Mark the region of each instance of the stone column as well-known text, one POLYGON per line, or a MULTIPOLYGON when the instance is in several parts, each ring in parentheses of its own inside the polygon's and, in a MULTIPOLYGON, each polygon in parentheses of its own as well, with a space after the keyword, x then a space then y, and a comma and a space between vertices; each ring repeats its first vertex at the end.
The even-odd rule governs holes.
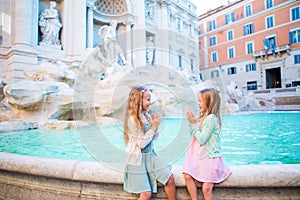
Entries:
POLYGON ((286 88, 286 68, 285 64, 286 58, 283 58, 282 60, 281 75, 281 86, 282 88, 286 88))
POLYGON ((160 1, 159 7, 159 9, 160 7, 158 20, 159 20, 160 37, 157 37, 155 42, 157 47, 159 47, 156 49, 162 49, 160 50, 156 50, 155 57, 156 60, 155 63, 161 65, 169 65, 169 42, 168 23, 168 15, 167 8, 169 3, 167 2, 169 1, 160 1))
POLYGON ((134 38, 132 41, 132 49, 133 53, 132 57, 134 66, 145 66, 146 64, 146 45, 145 16, 144 0, 134 0, 133 6, 134 5, 136 5, 136 9, 135 7, 137 17, 134 25, 132 31, 132 38, 134 38))
POLYGON ((64 0, 63 6, 62 19, 63 25, 62 40, 62 44, 65 55, 67 61, 72 63, 76 65, 81 62, 81 57, 86 48, 86 10, 86 0, 64 0))
POLYGON ((14 2, 12 6, 12 19, 14 19, 13 27, 13 32, 12 36, 13 40, 13 45, 23 46, 21 47, 26 48, 33 46, 32 45, 31 37, 32 33, 32 20, 31 22, 32 16, 32 10, 33 4, 32 6, 32 1, 15 0, 12 2, 14 2))
POLYGON ((259 74, 260 72, 260 82, 261 88, 259 89, 266 89, 265 79, 264 74, 264 70, 265 70, 263 66, 262 62, 258 62, 257 65, 258 63, 258 69, 260 70, 259 74))
POLYGON ((7 82, 13 82, 24 79, 28 76, 32 75, 32 72, 37 63, 37 51, 33 48, 34 44, 32 39, 33 33, 33 19, 35 19, 32 13, 34 13, 34 9, 36 1, 12 0, 10 3, 11 8, 10 12, 11 18, 11 47, 6 55, 8 56, 7 63, 8 68, 6 77, 10 80, 4 80, 7 82))
POLYGON ((129 19, 125 22, 126 28, 126 53, 125 51, 126 55, 126 58, 129 65, 133 65, 132 54, 132 29, 133 21, 130 19, 129 19))
POLYGON ((87 22, 87 34, 88 32, 87 39, 87 48, 93 48, 93 11, 95 8, 94 1, 88 1, 87 4, 88 17, 87 22))

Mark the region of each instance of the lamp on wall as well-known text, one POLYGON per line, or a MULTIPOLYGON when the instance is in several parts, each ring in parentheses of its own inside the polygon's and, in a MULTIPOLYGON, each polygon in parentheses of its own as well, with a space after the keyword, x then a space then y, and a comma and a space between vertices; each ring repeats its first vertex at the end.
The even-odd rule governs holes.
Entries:
POLYGON ((224 69, 222 69, 222 65, 219 65, 219 71, 220 69, 223 73, 224 69))

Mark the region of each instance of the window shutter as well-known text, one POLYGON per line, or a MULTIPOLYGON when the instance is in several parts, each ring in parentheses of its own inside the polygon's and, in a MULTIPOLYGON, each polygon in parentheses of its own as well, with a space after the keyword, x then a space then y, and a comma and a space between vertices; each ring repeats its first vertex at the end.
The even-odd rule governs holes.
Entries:
POLYGON ((291 44, 293 44, 293 32, 289 32, 290 45, 291 44))

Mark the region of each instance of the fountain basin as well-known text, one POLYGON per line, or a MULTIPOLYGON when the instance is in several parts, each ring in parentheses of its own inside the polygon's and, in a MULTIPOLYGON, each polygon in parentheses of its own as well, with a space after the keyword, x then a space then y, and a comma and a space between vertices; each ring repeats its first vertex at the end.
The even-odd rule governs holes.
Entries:
MULTIPOLYGON (((126 193, 123 189, 123 172, 117 168, 122 169, 122 164, 109 164, 104 163, 57 159, 28 156, 0 152, 0 199, 65 199, 137 199, 138 195, 126 193)), ((220 184, 216 184, 214 192, 216 199, 300 199, 300 164, 271 164, 269 165, 229 165, 232 172, 229 178, 220 184)), ((175 176, 175 180, 177 189, 177 195, 178 199, 190 199, 185 184, 180 165, 174 165, 172 169, 175 176)), ((159 184, 158 193, 154 195, 155 199, 166 199, 162 185, 159 184)), ((198 191, 201 197, 201 190, 199 187, 198 191)))

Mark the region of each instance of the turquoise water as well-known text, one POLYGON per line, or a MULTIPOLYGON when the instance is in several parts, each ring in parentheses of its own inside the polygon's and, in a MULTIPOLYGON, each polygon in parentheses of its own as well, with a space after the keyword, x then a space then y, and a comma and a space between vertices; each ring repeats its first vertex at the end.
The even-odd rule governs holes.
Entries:
MULTIPOLYGON (((222 117, 223 125, 221 139, 224 158, 226 163, 236 165, 243 164, 300 163, 300 113, 296 112, 288 113, 277 112, 279 113, 258 113, 246 114, 224 115, 222 117)), ((87 128, 75 130, 34 130, 0 133, 0 151, 18 154, 43 157, 91 161, 101 160, 107 162, 122 162, 120 159, 123 155, 125 149, 122 136, 122 126, 118 125, 96 127, 98 129, 87 128), (98 138, 93 144, 98 144, 99 137, 102 138, 97 152, 92 150, 94 149, 87 143, 81 143, 86 140, 80 137, 89 137, 82 132, 97 132, 98 138)), ((168 118, 164 119, 160 127, 160 135, 156 143, 156 151, 160 157, 176 164, 183 164, 184 152, 190 139, 190 135, 188 131, 187 124, 185 119, 172 119, 168 118)))

